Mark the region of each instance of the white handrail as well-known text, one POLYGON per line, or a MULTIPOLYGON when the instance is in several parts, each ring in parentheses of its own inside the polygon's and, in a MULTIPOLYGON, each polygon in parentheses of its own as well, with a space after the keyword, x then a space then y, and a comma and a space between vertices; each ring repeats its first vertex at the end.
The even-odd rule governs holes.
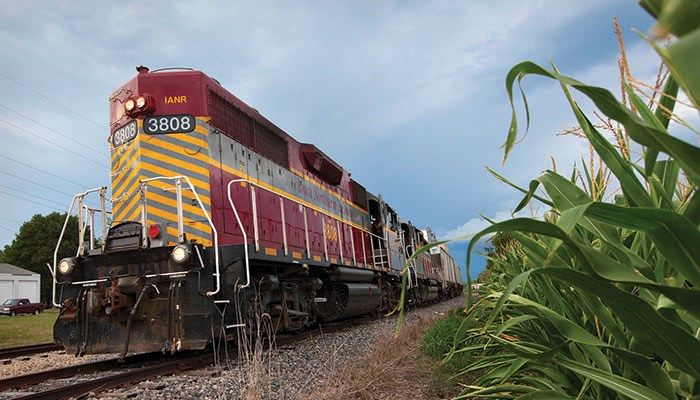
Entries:
POLYGON ((227 192, 228 200, 238 224, 241 230, 243 236, 244 244, 244 252, 246 272, 246 284, 238 287, 241 288, 245 288, 249 287, 251 282, 250 275, 249 257, 248 250, 248 241, 246 231, 243 225, 236 208, 235 207, 231 195, 231 185, 234 183, 243 182, 248 180, 242 179, 234 179, 229 182, 227 186, 227 192))
MULTIPOLYGON (((309 207, 290 197, 273 191, 263 187, 256 183, 250 180, 241 178, 232 180, 227 184, 227 195, 232 208, 243 233, 244 239, 247 245, 247 236, 232 201, 230 189, 233 183, 245 183, 252 186, 251 193, 254 199, 255 187, 265 190, 280 197, 301 205, 304 207, 305 236, 308 256, 310 258, 311 256, 309 248, 308 225, 306 214, 306 209, 309 207)), ((390 259, 390 250, 388 244, 388 239, 382 237, 367 231, 361 231, 371 236, 370 240, 372 247, 372 266, 377 267, 374 258, 374 247, 371 238, 373 236, 385 243, 387 252, 387 259, 390 259)), ((253 204, 253 222, 256 233, 257 221, 256 208, 253 204)), ((323 211, 319 210, 322 215, 338 222, 342 222, 339 219, 332 216, 323 211)), ((324 251, 326 259, 328 259, 327 246, 325 239, 325 229, 323 229, 324 241, 324 251)), ((363 255, 366 265, 366 252, 364 248, 364 237, 363 239, 363 255)), ((248 259, 247 246, 246 248, 246 262, 248 259)), ((338 234, 340 238, 341 233, 339 229, 338 234)), ((247 276, 249 280, 249 271, 247 271, 247 276)), ((284 225, 282 229, 287 229, 284 225)), ((341 258, 342 256, 342 246, 341 248, 341 258)), ((242 287, 247 287, 248 283, 242 287)), ((353 259, 354 257, 354 248, 353 250, 353 259)), ((255 250, 258 250, 257 245, 255 250)))
MULTIPOLYGON (((76 200, 79 200, 78 212, 82 213, 83 200, 86 195, 94 192, 107 190, 103 185, 102 187, 90 189, 86 191, 75 195, 72 200, 66 214, 67 214, 53 254, 53 268, 52 273, 53 277, 52 292, 52 304, 56 307, 61 307, 61 305, 56 302, 56 287, 57 283, 56 272, 58 260, 57 259, 60 246, 76 200)), ((78 253, 83 246, 82 242, 84 237, 79 237, 80 243, 78 253)), ((104 208, 100 211, 104 214, 105 212, 104 208)), ((78 228, 84 232, 84 228, 80 227, 78 228)))
POLYGON ((218 233, 207 210, 196 191, 196 190, 190 179, 187 176, 180 175, 171 177, 161 176, 140 180, 141 184, 157 180, 185 180, 193 194, 198 204, 202 210, 209 224, 212 229, 213 243, 215 255, 215 273, 214 273, 216 285, 215 291, 210 291, 206 293, 206 296, 213 296, 220 292, 220 273, 219 256, 218 233))
MULTIPOLYGON (((129 194, 129 198, 138 191, 144 197, 143 201, 142 222, 145 228, 146 214, 145 192, 146 188, 145 183, 158 180, 175 180, 177 184, 183 180, 187 183, 195 198, 199 206, 202 210, 212 230, 215 255, 215 271, 214 276, 216 280, 215 290, 207 292, 205 296, 212 296, 217 294, 220 290, 220 266, 218 242, 218 233, 214 224, 201 199, 197 193, 195 187, 187 176, 178 175, 171 177, 161 176, 140 180, 141 187, 129 194)), ((56 307, 60 307, 56 300, 56 293, 57 277, 56 273, 58 252, 69 220, 76 200, 79 200, 79 213, 82 213, 84 197, 89 194, 95 192, 100 191, 101 201, 101 207, 103 240, 106 240, 107 231, 106 226, 106 220, 105 199, 106 187, 103 187, 91 189, 85 192, 75 195, 70 204, 53 256, 53 267, 51 272, 53 276, 52 299, 52 304, 56 307)), ((78 252, 80 256, 83 243, 84 226, 79 228, 81 234, 78 252)), ((183 226, 180 220, 183 216, 179 212, 178 219, 178 227, 179 231, 183 230, 183 226)), ((113 201, 114 204, 122 198, 113 201)), ((181 231, 179 237, 183 238, 181 231)), ((177 196, 182 196, 180 191, 177 196)), ((78 217, 82 220, 82 214, 78 217)))

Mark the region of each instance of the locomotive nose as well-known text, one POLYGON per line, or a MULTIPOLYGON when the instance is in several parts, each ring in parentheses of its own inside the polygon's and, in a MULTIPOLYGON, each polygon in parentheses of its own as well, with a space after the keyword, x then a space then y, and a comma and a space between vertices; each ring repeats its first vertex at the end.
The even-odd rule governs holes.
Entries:
POLYGON ((131 353, 202 349, 208 343, 210 332, 207 328, 212 323, 213 298, 202 295, 201 291, 213 290, 213 282, 208 278, 213 274, 210 251, 192 244, 132 250, 121 246, 121 251, 113 251, 120 246, 112 244, 110 252, 79 259, 73 273, 61 281, 63 305, 58 319, 54 326, 54 339, 75 355, 106 353, 131 353), (199 256, 187 257, 191 253, 201 255, 202 264, 199 256))

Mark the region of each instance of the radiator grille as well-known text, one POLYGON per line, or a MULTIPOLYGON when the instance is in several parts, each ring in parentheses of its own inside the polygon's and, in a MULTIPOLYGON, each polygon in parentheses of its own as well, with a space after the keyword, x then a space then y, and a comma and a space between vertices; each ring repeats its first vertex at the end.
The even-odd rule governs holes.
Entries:
POLYGON ((211 118, 211 124, 215 126, 222 131, 228 136, 274 162, 287 168, 289 167, 288 150, 288 144, 286 140, 261 123, 255 120, 250 116, 216 93, 209 91, 209 110, 211 118))

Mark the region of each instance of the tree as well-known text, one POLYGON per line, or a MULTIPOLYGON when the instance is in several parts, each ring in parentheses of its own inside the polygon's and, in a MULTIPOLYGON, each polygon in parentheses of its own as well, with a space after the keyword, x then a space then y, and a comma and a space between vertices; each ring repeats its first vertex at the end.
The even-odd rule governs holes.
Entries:
MULTIPOLYGON (((41 274, 41 301, 50 303, 52 292, 52 283, 53 279, 45 263, 52 263, 55 247, 67 214, 54 212, 47 215, 36 214, 21 226, 15 239, 0 252, 0 262, 8 263, 41 274)), ((78 220, 76 216, 71 216, 58 253, 58 260, 67 257, 75 256, 78 245, 78 220)))

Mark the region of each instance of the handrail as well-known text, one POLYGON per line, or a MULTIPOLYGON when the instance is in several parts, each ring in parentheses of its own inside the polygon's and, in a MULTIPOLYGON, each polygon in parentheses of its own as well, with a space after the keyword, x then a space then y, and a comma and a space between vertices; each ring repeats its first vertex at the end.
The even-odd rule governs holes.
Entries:
MULTIPOLYGON (((58 252, 74 206, 77 199, 78 203, 79 224, 82 225, 82 221, 83 203, 85 196, 91 193, 100 192, 101 200, 101 211, 103 215, 106 213, 104 200, 106 193, 106 186, 100 186, 102 187, 90 189, 84 192, 76 194, 73 198, 67 211, 63 226, 53 254, 53 264, 52 273, 53 277, 52 292, 52 304, 56 307, 61 307, 61 305, 56 302, 56 288, 57 282, 56 273, 58 252)), ((79 226, 79 246, 76 256, 81 255, 84 245, 84 226, 79 226)), ((106 226, 102 225, 103 237, 105 236, 106 226)))
MULTIPOLYGON (((94 211, 100 211, 102 219, 102 236, 105 241, 107 235, 106 218, 106 187, 102 186, 75 195, 70 204, 53 256, 53 265, 51 272, 53 276, 52 303, 55 307, 60 307, 56 300, 56 289, 57 281, 56 274, 58 253, 65 231, 76 201, 78 199, 79 237, 79 246, 76 256, 82 255, 84 251, 84 235, 87 221, 83 221, 83 210, 90 212, 89 225, 91 229, 91 236, 95 236, 92 230, 94 226, 94 211), (85 207, 83 202, 86 195, 100 191, 101 209, 97 210, 85 207)), ((159 180, 175 180, 178 198, 178 239, 182 242, 184 227, 182 221, 181 181, 185 181, 194 195, 197 202, 212 229, 215 255, 215 290, 207 292, 205 296, 212 296, 218 294, 221 288, 220 277, 220 266, 218 242, 218 233, 214 224, 201 199, 197 193, 193 184, 187 176, 178 175, 170 177, 161 176, 140 180, 140 187, 127 195, 129 198, 139 191, 142 196, 142 229, 145 229, 147 217, 146 198, 147 182, 159 180)), ((122 195, 119 199, 113 200, 112 204, 120 201, 126 195, 122 195)), ((91 250, 95 239, 91 238, 91 250)))
POLYGON ((242 233, 244 242, 244 254, 245 258, 246 278, 246 284, 238 287, 241 288, 245 288, 249 287, 251 282, 250 275, 250 270, 248 248, 248 243, 247 234, 237 211, 234 205, 231 195, 231 185, 234 183, 246 181, 245 179, 235 179, 230 181, 227 186, 227 194, 229 202, 242 233))
MULTIPOLYGON (((195 198, 198 204, 202 210, 212 230, 213 243, 215 255, 215 273, 214 273, 216 285, 214 291, 210 291, 206 293, 206 296, 213 296, 220 292, 220 273, 219 256, 218 233, 214 224, 202 201, 196 191, 194 186, 189 178, 183 175, 179 175, 170 177, 164 176, 158 176, 140 180, 143 195, 145 200, 145 188, 147 187, 146 183, 158 180, 174 180, 177 188, 183 179, 187 183, 195 198)), ((179 238, 183 237, 182 233, 179 229, 183 229, 182 218, 182 205, 181 198, 178 204, 179 208, 178 213, 178 234, 179 238)), ((146 215, 146 204, 144 199, 143 208, 143 219, 146 215)), ((178 191, 178 196, 181 196, 181 192, 178 191)))
MULTIPOLYGON (((245 288, 250 282, 250 276, 247 246, 247 236, 234 205, 231 196, 231 185, 234 183, 242 183, 244 182, 254 187, 259 188, 300 205, 304 206, 304 211, 307 208, 314 208, 305 205, 298 201, 290 197, 266 188, 248 179, 234 179, 228 182, 227 187, 227 194, 229 202, 243 233, 244 241, 246 244, 246 249, 245 253, 248 283, 247 282, 245 288)), ((387 244, 386 248, 387 250, 387 258, 390 258, 390 254, 388 246, 388 239, 385 238, 367 231, 362 231, 364 233, 377 238, 387 244)), ((308 229, 306 219, 306 214, 304 214, 305 228, 305 235, 307 247, 308 247, 308 229)), ((342 222, 337 218, 321 210, 317 210, 322 214, 338 222, 342 222)), ((255 214, 252 220, 255 226, 257 223, 255 214)), ((366 265, 366 252, 363 250, 363 255, 366 265)), ((374 258, 374 249, 372 249, 372 257, 374 258)), ((253 208, 254 215, 257 207, 253 207, 253 208)), ((253 200, 254 202, 254 191, 252 191, 253 200)), ((363 249, 364 247, 364 238, 363 240, 363 249)), ((354 257, 354 248, 353 250, 353 259, 354 257)), ((327 257, 327 250, 325 250, 327 257)), ((286 230, 286 227, 282 228, 286 230)), ((325 230, 323 232, 325 236, 325 230)), ((374 259, 372 260, 374 265, 374 259)), ((257 229, 254 230, 257 232, 257 229)), ((257 236, 257 233, 254 235, 257 236)), ((372 242, 371 244, 373 248, 372 242)))
POLYGON ((112 214, 112 211, 105 211, 103 214, 100 209, 93 208, 83 204, 83 210, 87 219, 84 223, 90 228, 90 245, 89 249, 92 250, 95 248, 95 234, 94 230, 95 222, 95 213, 100 211, 101 215, 101 224, 103 233, 102 234, 102 239, 105 240, 106 232, 106 214, 112 214))

